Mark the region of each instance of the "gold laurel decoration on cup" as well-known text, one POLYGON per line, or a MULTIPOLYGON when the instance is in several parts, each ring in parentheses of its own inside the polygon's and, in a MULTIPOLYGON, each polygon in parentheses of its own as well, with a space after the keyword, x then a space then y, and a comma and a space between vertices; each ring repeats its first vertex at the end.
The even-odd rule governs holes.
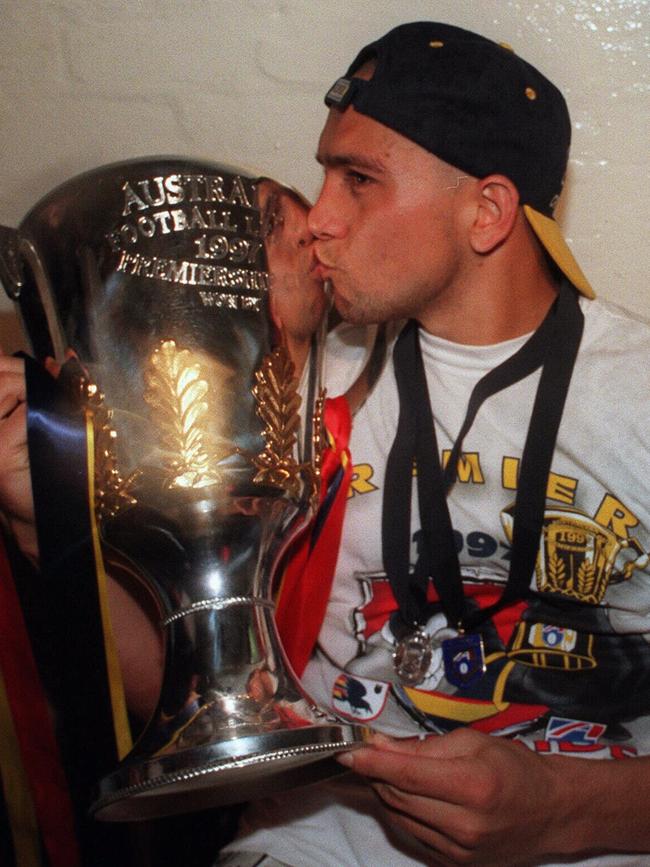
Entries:
POLYGON ((138 469, 124 479, 118 465, 117 446, 117 433, 112 424, 113 411, 105 405, 104 394, 82 366, 75 358, 66 362, 69 367, 68 384, 68 392, 76 402, 80 401, 87 415, 91 419, 93 436, 94 496, 94 509, 96 517, 99 521, 113 517, 122 509, 136 504, 137 500, 132 493, 132 488, 141 474, 138 469))
POLYGON ((208 400, 209 384, 203 376, 201 366, 187 349, 179 349, 175 340, 164 340, 151 355, 145 373, 146 388, 143 399, 155 410, 155 420, 160 425, 162 444, 175 456, 167 460, 170 476, 167 483, 168 488, 201 488, 220 482, 220 475, 216 467, 219 457, 211 454, 208 446, 209 438, 206 421, 209 405, 208 400))
POLYGON ((256 384, 252 390, 257 402, 257 413, 266 426, 262 434, 265 441, 265 450, 252 460, 258 471, 253 481, 258 484, 267 484, 280 488, 296 499, 300 497, 302 486, 300 474, 302 467, 296 460, 294 454, 300 422, 299 411, 301 399, 298 393, 294 366, 285 347, 280 345, 265 357, 255 374, 256 384))
POLYGON ((312 437, 313 457, 312 485, 311 502, 312 508, 316 509, 319 497, 319 489, 322 472, 323 455, 326 444, 326 437, 324 423, 324 412, 326 396, 326 389, 321 389, 315 403, 313 418, 313 433, 312 437))
POLYGON ((95 511, 99 521, 114 517, 121 509, 137 504, 137 499, 131 494, 131 489, 142 473, 137 469, 124 480, 119 469, 117 454, 117 433, 112 426, 113 411, 103 405, 103 396, 99 393, 101 401, 94 410, 93 419, 95 442, 95 511))

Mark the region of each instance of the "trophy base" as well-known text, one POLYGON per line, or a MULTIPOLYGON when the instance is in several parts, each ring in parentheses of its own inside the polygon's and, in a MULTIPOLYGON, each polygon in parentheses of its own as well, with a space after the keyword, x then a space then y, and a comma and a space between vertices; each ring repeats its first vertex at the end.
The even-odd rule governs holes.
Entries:
POLYGON ((90 809, 95 818, 104 821, 134 821, 157 818, 233 804, 266 796, 278 791, 309 784, 345 771, 332 757, 336 753, 361 745, 367 738, 369 730, 363 726, 336 724, 324 724, 305 728, 263 733, 193 748, 174 755, 155 757, 140 762, 128 761, 101 781, 98 799, 90 809))

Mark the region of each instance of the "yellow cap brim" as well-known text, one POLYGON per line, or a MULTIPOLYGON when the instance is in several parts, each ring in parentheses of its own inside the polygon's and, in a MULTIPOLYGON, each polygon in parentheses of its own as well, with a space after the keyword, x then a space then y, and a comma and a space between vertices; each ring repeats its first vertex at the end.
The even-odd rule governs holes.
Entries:
POLYGON ((595 298, 595 293, 574 257, 561 233, 559 226, 553 218, 544 215, 528 205, 524 205, 523 209, 528 221, 539 240, 553 260, 569 280, 581 294, 591 299, 595 298))

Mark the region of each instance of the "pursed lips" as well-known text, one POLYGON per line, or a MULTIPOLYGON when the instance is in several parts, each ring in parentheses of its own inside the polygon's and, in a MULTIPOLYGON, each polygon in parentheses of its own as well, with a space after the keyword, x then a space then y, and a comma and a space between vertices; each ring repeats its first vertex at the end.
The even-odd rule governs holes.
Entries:
POLYGON ((316 251, 314 251, 314 260, 313 269, 323 277, 326 277, 326 272, 336 267, 324 260, 322 256, 316 251))

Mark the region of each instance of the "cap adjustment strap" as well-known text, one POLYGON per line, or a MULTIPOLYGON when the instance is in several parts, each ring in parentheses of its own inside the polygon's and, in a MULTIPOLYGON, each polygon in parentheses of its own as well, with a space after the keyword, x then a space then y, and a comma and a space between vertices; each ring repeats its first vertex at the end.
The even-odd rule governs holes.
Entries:
POLYGON ((335 106, 340 109, 344 109, 353 102, 355 97, 361 88, 366 83, 364 80, 354 77, 349 78, 341 77, 334 83, 328 91, 325 97, 325 104, 329 107, 335 106))

